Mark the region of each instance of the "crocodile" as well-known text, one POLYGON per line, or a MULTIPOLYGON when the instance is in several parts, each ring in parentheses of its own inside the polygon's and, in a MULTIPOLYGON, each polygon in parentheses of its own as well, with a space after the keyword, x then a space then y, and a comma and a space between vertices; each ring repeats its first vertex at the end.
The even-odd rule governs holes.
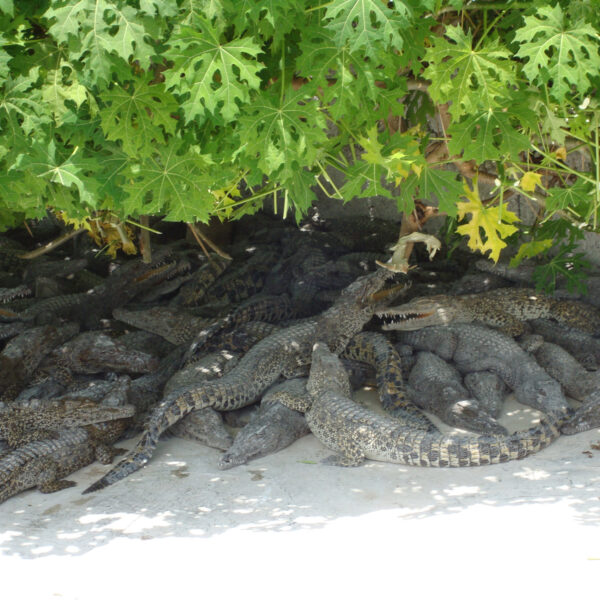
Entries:
POLYGON ((530 319, 549 318, 569 327, 592 334, 600 332, 600 311, 585 303, 571 300, 557 300, 531 289, 517 288, 500 288, 487 292, 457 296, 451 296, 442 294, 414 299, 405 304, 386 308, 376 313, 383 321, 383 330, 399 330, 410 331, 433 325, 478 322, 498 328, 512 336, 518 336, 527 330, 526 321, 530 319))
POLYGON ((413 331, 397 331, 396 334, 402 343, 409 344, 420 350, 433 352, 445 360, 452 360, 462 374, 477 371, 490 371, 498 375, 510 389, 514 391, 516 400, 560 419, 571 411, 559 383, 550 377, 531 355, 521 348, 515 340, 503 333, 485 326, 469 323, 458 323, 453 325, 428 327, 413 331))
POLYGON ((569 435, 600 427, 600 395, 597 391, 589 397, 561 427, 561 433, 569 435))
POLYGON ((238 327, 244 323, 256 321, 265 322, 278 322, 289 319, 294 313, 292 305, 287 294, 265 296, 258 294, 242 303, 232 312, 197 331, 186 356, 186 360, 190 360, 195 355, 203 351, 206 343, 219 332, 238 327))
POLYGON ((138 294, 178 273, 178 263, 168 250, 162 249, 155 252, 150 263, 135 260, 125 263, 111 273, 103 282, 87 292, 66 294, 43 299, 22 311, 17 318, 26 321, 33 321, 38 324, 55 323, 58 317, 72 319, 79 322, 83 328, 90 329, 97 327, 101 318, 110 316, 113 309, 130 301, 138 294))
POLYGON ((45 356, 60 344, 71 338, 78 333, 80 326, 76 323, 66 323, 58 326, 46 325, 27 329, 8 342, 0 355, 0 389, 1 397, 3 401, 14 399, 24 386, 27 380, 33 373, 45 356))
POLYGON ((6 288, 0 287, 0 303, 5 303, 10 302, 18 298, 23 298, 31 295, 32 291, 31 286, 24 284, 18 286, 10 288, 6 288))
POLYGON ((90 331, 79 334, 47 355, 41 364, 41 368, 48 369, 54 366, 65 368, 74 373, 93 374, 108 371, 123 373, 141 374, 151 372, 158 367, 159 361, 154 357, 146 353, 129 349, 117 340, 97 331, 90 331))
POLYGON ((36 487, 41 493, 52 493, 77 484, 63 478, 97 460, 104 464, 109 464, 115 455, 124 451, 110 446, 122 436, 128 421, 123 419, 104 423, 64 429, 60 430, 57 438, 33 441, 2 455, 0 459, 0 503, 27 489, 36 487))
MULTIPOLYGON (((296 410, 284 406, 281 401, 292 399, 297 407, 303 397, 308 402, 308 393, 306 389, 306 378, 288 380, 271 387, 263 397, 259 411, 253 417, 252 421, 239 432, 230 448, 221 458, 218 468, 227 469, 285 448, 298 438, 308 433, 308 427, 302 414, 296 410)), ((400 357, 387 339, 381 334, 374 332, 360 332, 351 339, 341 355, 353 389, 360 386, 364 378, 364 372, 360 367, 365 364, 375 369, 379 399, 385 411, 395 417, 398 423, 426 431, 438 430, 424 413, 408 400, 405 394, 400 357)))
POLYGON ((193 306, 199 303, 208 289, 228 267, 231 263, 231 261, 218 256, 214 256, 191 275, 190 280, 183 284, 178 293, 170 303, 174 306, 193 306))
POLYGON ((548 342, 544 342, 535 350, 534 355, 537 361, 546 371, 552 377, 558 381, 569 396, 584 403, 592 393, 600 392, 600 372, 589 372, 567 351, 559 345, 548 342))
POLYGON ((322 461, 326 464, 348 467, 361 465, 367 459, 418 466, 437 467, 466 467, 500 463, 523 458, 546 447, 560 435, 559 421, 549 417, 542 419, 540 423, 525 431, 516 432, 510 435, 458 435, 423 431, 404 426, 388 415, 376 413, 361 406, 349 398, 347 376, 339 359, 322 343, 315 343, 307 389, 311 395, 312 403, 306 413, 306 420, 313 434, 327 447, 337 453, 322 461))
POLYGON ((306 385, 306 378, 293 378, 272 386, 264 395, 259 409, 252 417, 250 421, 236 436, 231 445, 221 457, 217 467, 222 470, 229 469, 283 449, 310 432, 303 413, 287 407, 283 402, 288 398, 293 399, 288 401, 300 402, 302 397, 307 396, 306 385))
POLYGON ((414 401, 417 406, 435 415, 448 425, 481 433, 501 435, 505 435, 508 431, 495 420, 475 399, 471 398, 467 390, 463 385, 461 376, 455 368, 433 353, 424 351, 418 353, 416 363, 411 372, 408 380, 407 393, 408 397, 414 401))
POLYGON ((5 439, 12 448, 33 441, 55 437, 54 430, 98 423, 131 417, 134 413, 134 408, 131 404, 118 407, 101 405, 91 402, 84 402, 60 399, 51 402, 41 407, 32 408, 20 407, 11 407, 0 412, 0 438, 5 439))
POLYGON ((192 411, 210 406, 218 410, 234 410, 255 402, 261 394, 281 376, 292 377, 303 367, 310 363, 312 344, 317 341, 326 341, 337 354, 344 349, 351 337, 359 331, 371 318, 377 305, 371 298, 393 274, 382 268, 359 278, 343 291, 335 305, 319 315, 278 331, 257 343, 243 356, 236 367, 221 379, 205 383, 201 386, 179 390, 166 397, 151 415, 148 426, 133 451, 102 478, 87 488, 84 493, 96 491, 116 482, 139 469, 150 460, 161 433, 192 411))
POLYGON ((586 369, 595 370, 600 366, 600 338, 591 336, 576 330, 566 328, 548 319, 535 319, 529 322, 534 332, 543 336, 545 340, 559 345, 569 351, 586 369))
POLYGON ((382 407, 387 413, 401 421, 408 426, 427 431, 436 431, 436 427, 418 407, 412 400, 406 397, 402 369, 401 358, 393 346, 384 335, 376 332, 360 332, 354 336, 344 350, 342 356, 353 360, 365 362, 375 368, 378 393, 382 407))
POLYGON ((463 381, 464 385, 472 396, 477 399, 479 403, 488 414, 497 419, 500 415, 508 392, 508 388, 504 382, 497 374, 490 371, 475 371, 477 372, 466 373, 463 381))
POLYGON ((156 306, 142 310, 131 310, 124 308, 118 308, 113 311, 114 318, 134 327, 159 335, 173 344, 190 344, 199 331, 211 322, 205 318, 198 317, 178 308, 163 306, 156 306))

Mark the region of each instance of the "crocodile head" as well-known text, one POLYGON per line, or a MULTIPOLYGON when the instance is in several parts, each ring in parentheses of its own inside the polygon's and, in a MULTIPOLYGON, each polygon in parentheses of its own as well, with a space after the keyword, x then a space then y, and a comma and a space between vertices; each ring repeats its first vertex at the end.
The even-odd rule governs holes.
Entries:
POLYGON ((327 343, 331 349, 337 352, 342 350, 352 336, 361 331, 363 327, 372 317, 376 310, 382 307, 387 300, 387 294, 380 298, 377 294, 383 287, 387 280, 394 277, 395 273, 386 269, 379 269, 360 277, 344 289, 332 307, 331 307, 319 316, 319 340, 327 343))
POLYGON ((407 303, 402 305, 384 308, 375 312, 376 316, 382 321, 382 330, 396 330, 411 331, 434 325, 444 325, 462 320, 461 302, 455 297, 439 295, 413 299, 407 303))
POLYGON ((564 423, 561 429, 561 433, 568 435, 578 433, 599 427, 600 425, 600 398, 597 392, 592 394, 591 398, 580 406, 566 423, 564 423))

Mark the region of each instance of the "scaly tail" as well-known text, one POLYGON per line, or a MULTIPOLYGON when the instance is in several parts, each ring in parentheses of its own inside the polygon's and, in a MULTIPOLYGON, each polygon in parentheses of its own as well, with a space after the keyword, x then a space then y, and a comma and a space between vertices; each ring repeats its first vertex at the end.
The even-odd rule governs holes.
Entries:
POLYGON ((118 463, 105 475, 82 492, 84 494, 100 490, 124 478, 143 467, 150 459, 162 433, 172 425, 194 410, 196 406, 190 396, 189 392, 177 393, 173 397, 165 399, 153 413, 146 430, 138 443, 132 451, 118 463))

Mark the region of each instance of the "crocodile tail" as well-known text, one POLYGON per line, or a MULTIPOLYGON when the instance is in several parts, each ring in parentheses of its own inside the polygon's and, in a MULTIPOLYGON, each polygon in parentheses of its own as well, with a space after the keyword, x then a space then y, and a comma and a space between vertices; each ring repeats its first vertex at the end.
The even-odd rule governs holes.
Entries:
POLYGON ((156 447, 161 434, 188 414, 198 408, 189 397, 189 392, 175 394, 161 403, 153 413, 146 430, 133 450, 101 478, 84 490, 83 494, 94 492, 113 484, 140 469, 149 461, 156 447))
POLYGON ((151 434, 145 433, 132 452, 113 467, 108 473, 84 490, 81 494, 86 494, 100 490, 124 478, 143 467, 147 463, 151 456, 157 443, 151 443, 151 434))
POLYGON ((474 439, 465 438, 465 444, 458 443, 454 446, 455 452, 449 452, 450 466, 475 466, 500 463, 522 459, 543 449, 560 436, 560 421, 550 416, 542 418, 539 423, 525 431, 519 431, 507 436, 479 436, 474 439))

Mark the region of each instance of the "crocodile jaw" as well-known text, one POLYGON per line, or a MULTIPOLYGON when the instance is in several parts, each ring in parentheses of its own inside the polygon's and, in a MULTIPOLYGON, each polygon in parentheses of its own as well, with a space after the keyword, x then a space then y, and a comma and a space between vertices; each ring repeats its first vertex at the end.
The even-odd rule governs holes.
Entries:
POLYGON ((453 309, 442 307, 435 307, 429 310, 415 310, 396 308, 393 307, 388 309, 377 311, 376 316, 382 321, 382 330, 391 330, 414 331, 426 327, 436 325, 446 325, 456 321, 456 315, 453 309))

